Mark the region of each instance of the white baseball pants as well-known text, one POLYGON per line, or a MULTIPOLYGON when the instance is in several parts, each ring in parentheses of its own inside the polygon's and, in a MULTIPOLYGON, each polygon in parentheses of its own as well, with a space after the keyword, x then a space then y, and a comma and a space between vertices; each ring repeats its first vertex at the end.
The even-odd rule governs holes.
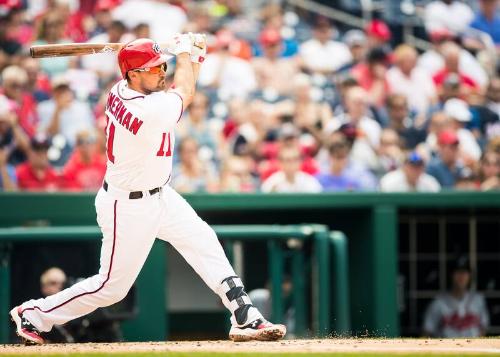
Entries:
MULTIPOLYGON (((101 188, 96 197, 95 202, 98 223, 103 233, 99 273, 76 284, 54 295, 40 299, 28 301, 22 304, 22 312, 36 328, 43 332, 50 331, 54 324, 58 325, 87 314, 98 308, 111 305, 124 298, 136 279, 151 249, 156 237, 170 243, 193 268, 210 288, 220 296, 225 306, 231 310, 233 325, 237 324, 233 313, 239 306, 225 296, 229 288, 222 284, 223 280, 236 274, 227 259, 214 231, 196 213, 192 208, 176 191, 167 185, 159 193, 138 199, 128 199, 128 193, 109 186, 107 191, 101 188)), ((245 323, 263 317, 253 306, 249 311, 245 323)), ((245 303, 250 303, 247 297, 245 303)))

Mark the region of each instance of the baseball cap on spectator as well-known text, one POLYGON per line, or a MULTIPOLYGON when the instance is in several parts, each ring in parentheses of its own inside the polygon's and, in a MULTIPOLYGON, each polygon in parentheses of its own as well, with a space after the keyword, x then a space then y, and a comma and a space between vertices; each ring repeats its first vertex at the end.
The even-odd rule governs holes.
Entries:
POLYGON ((259 41, 261 45, 265 47, 270 46, 277 45, 275 44, 281 43, 282 37, 281 39, 281 35, 278 30, 271 28, 267 28, 262 31, 259 36, 259 41))
POLYGON ((424 164, 424 160, 422 156, 417 152, 415 151, 413 151, 409 153, 406 158, 406 163, 416 166, 421 166, 424 164))
POLYGON ((51 144, 49 138, 44 135, 40 134, 36 134, 31 140, 31 148, 36 151, 48 150, 49 149, 51 144))
POLYGON ((366 36, 363 31, 355 29, 356 30, 350 30, 346 32, 343 38, 343 42, 347 44, 350 47, 359 46, 363 46, 366 42, 366 36))
POLYGON ((460 99, 456 98, 451 98, 445 102, 444 107, 444 111, 447 116, 458 121, 463 123, 468 122, 472 119, 472 115, 468 108, 468 104, 464 101, 460 99))
POLYGON ((386 42, 390 40, 392 36, 392 34, 389 28, 386 23, 378 19, 373 19, 375 20, 370 21, 365 28, 365 31, 368 36, 371 36, 376 38, 382 41, 386 42))
POLYGON ((459 143, 459 139, 457 135, 454 131, 442 131, 438 136, 438 141, 439 145, 456 145, 459 143))
POLYGON ((121 4, 121 0, 98 0, 95 5, 94 11, 96 12, 105 11, 109 11, 121 4))

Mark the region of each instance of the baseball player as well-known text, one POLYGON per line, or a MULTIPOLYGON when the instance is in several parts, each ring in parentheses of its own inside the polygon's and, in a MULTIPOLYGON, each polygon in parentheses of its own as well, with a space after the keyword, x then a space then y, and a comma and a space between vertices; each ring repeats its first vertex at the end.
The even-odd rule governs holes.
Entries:
POLYGON ((124 298, 136 279, 156 238, 162 239, 172 244, 214 292, 218 294, 231 314, 231 328, 228 336, 234 341, 263 340, 279 340, 286 334, 286 326, 268 322, 252 304, 240 280, 229 263, 213 230, 199 217, 188 203, 168 185, 171 174, 174 143, 174 129, 182 114, 192 101, 200 65, 206 53, 205 37, 200 34, 183 34, 177 36, 175 44, 168 50, 173 56, 163 53, 154 41, 147 39, 137 39, 127 44, 118 54, 118 61, 123 78, 111 88, 106 106, 107 126, 107 168, 103 185, 95 199, 97 221, 103 233, 99 273, 49 297, 25 302, 9 311, 18 335, 28 343, 43 344, 42 334, 53 327, 89 313, 100 307, 111 305, 124 298), (176 64, 172 88, 166 90, 165 76, 168 61, 175 56, 176 64))
POLYGON ((486 303, 483 294, 469 290, 471 278, 471 273, 467 260, 460 259, 457 263, 452 272, 452 284, 451 291, 440 294, 435 298, 427 309, 424 318, 424 333, 426 336, 450 338, 473 337, 479 337, 484 336, 489 325, 489 316, 486 303))

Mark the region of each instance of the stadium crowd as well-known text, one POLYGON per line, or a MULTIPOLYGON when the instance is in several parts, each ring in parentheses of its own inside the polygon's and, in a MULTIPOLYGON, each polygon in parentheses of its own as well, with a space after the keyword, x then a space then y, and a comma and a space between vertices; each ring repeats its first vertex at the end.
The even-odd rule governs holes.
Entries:
MULTIPOLYGON (((161 43, 177 32, 202 32, 208 34, 209 53, 201 69, 195 99, 180 121, 176 133, 176 151, 171 185, 181 192, 257 192, 386 191, 500 190, 500 78, 498 56, 500 52, 500 14, 497 0, 474 0, 474 10, 465 3, 451 0, 436 0, 425 3, 423 18, 430 46, 424 53, 409 44, 396 42, 389 26, 376 17, 360 29, 338 27, 330 20, 275 1, 214 0, 208 1, 156 0, 0 0, 0 190, 97 191, 102 184, 106 163, 105 112, 107 90, 120 76, 114 53, 87 56, 34 59, 29 56, 30 45, 75 42, 126 42, 139 37, 149 37, 161 43), (470 35, 472 28, 482 36, 470 35)), ((172 77, 172 63, 167 73, 172 77)))

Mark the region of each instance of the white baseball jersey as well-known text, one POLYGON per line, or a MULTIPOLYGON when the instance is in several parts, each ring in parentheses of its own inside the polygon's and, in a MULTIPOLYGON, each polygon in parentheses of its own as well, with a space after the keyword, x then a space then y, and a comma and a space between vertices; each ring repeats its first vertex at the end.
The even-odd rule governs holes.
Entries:
POLYGON ((424 330, 437 337, 453 338, 462 337, 479 337, 487 328, 489 324, 489 317, 486 304, 483 295, 475 292, 467 292, 460 300, 450 294, 441 294, 433 301, 427 310, 424 321, 424 330))
POLYGON ((124 80, 116 84, 110 92, 105 111, 108 118, 107 132, 107 151, 108 159, 106 177, 108 186, 99 190, 95 202, 98 223, 103 233, 99 273, 55 294, 42 299, 32 299, 22 304, 21 313, 40 331, 50 331, 52 327, 92 312, 97 308, 111 305, 124 298, 138 275, 156 238, 169 242, 187 261, 213 291, 219 295, 223 303, 231 312, 231 322, 233 326, 241 326, 263 318, 260 312, 254 307, 243 289, 243 285, 228 261, 214 231, 202 220, 185 200, 168 185, 164 186, 171 174, 174 143, 174 128, 182 113, 183 103, 181 97, 174 92, 157 92, 147 95, 131 90, 124 80), (130 197, 130 191, 144 191, 144 195, 134 198, 130 197), (146 191, 161 186, 162 188, 149 195, 146 191))
POLYGON ((162 186, 169 180, 172 169, 172 159, 174 144, 174 127, 182 115, 183 101, 179 94, 171 91, 167 92, 156 92, 146 95, 129 88, 126 80, 122 80, 113 86, 109 94, 105 111, 108 121, 106 129, 107 141, 107 168, 105 179, 109 184, 122 190, 135 191, 143 191, 162 186))

